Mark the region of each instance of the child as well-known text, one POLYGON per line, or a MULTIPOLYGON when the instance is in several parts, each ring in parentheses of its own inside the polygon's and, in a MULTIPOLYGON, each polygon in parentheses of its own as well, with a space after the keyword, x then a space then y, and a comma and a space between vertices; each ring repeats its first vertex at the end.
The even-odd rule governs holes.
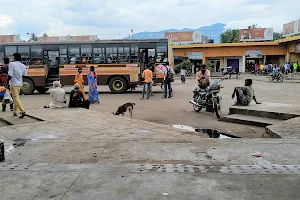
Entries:
POLYGON ((2 112, 5 112, 6 110, 6 104, 10 104, 10 110, 13 111, 13 100, 11 96, 10 91, 3 86, 1 86, 0 89, 0 99, 2 102, 2 112))

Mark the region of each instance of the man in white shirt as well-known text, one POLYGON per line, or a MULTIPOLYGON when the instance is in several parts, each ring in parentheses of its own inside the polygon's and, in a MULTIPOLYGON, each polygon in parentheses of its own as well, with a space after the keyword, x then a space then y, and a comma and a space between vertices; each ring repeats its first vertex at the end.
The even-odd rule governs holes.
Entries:
POLYGON ((19 97, 20 90, 23 82, 23 76, 27 76, 26 66, 25 65, 21 63, 21 54, 19 53, 15 53, 13 54, 14 58, 14 62, 11 62, 8 67, 9 68, 8 75, 9 76, 8 79, 11 91, 13 98, 14 103, 13 114, 14 116, 18 116, 17 115, 18 108, 20 110, 20 114, 21 114, 20 118, 24 118, 25 114, 25 111, 19 97))
POLYGON ((61 87, 61 85, 59 81, 54 81, 53 84, 54 89, 52 89, 50 93, 50 97, 52 98, 52 102, 49 104, 49 108, 63 108, 67 107, 66 100, 66 96, 65 92, 61 87))

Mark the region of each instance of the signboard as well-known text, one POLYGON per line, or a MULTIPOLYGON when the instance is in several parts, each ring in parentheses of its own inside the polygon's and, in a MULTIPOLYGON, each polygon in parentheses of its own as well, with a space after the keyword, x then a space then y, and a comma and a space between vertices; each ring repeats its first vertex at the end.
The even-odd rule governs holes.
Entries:
POLYGON ((300 19, 295 21, 294 21, 283 25, 283 35, 284 37, 294 35, 300 33, 300 19))
POLYGON ((257 28, 255 29, 241 29, 240 32, 240 41, 258 41, 273 40, 273 28, 257 28))
POLYGON ((21 35, 0 35, 0 43, 15 42, 19 42, 21 41, 20 36, 21 35))
POLYGON ((188 58, 194 60, 202 60, 203 58, 203 52, 189 52, 188 58))
POLYGON ((202 36, 201 31, 193 31, 195 32, 189 31, 191 32, 166 32, 164 36, 166 38, 167 38, 171 40, 173 44, 183 44, 198 43, 202 43, 202 36))
POLYGON ((45 37, 39 37, 38 40, 41 41, 46 41, 50 42, 55 41, 93 41, 98 39, 96 35, 90 35, 86 36, 61 36, 45 37))
POLYGON ((248 50, 246 54, 246 58, 262 58, 262 50, 248 50))
POLYGON ((296 43, 295 49, 295 53, 300 53, 300 43, 298 43, 297 45, 296 43))

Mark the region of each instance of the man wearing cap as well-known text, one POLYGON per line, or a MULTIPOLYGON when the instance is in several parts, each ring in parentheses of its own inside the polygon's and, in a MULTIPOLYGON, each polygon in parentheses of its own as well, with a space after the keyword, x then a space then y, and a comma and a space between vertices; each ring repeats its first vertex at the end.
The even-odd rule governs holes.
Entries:
POLYGON ((54 81, 53 84, 53 88, 50 93, 50 98, 51 96, 52 101, 47 108, 62 108, 67 107, 66 100, 66 96, 65 92, 61 87, 61 85, 59 81, 54 81))
POLYGON ((20 110, 20 112, 21 116, 18 118, 24 118, 25 114, 25 111, 19 97, 20 90, 23 82, 23 77, 26 76, 27 76, 26 67, 22 62, 21 64, 21 54, 19 53, 15 53, 13 54, 14 58, 14 62, 10 62, 8 66, 8 82, 11 89, 11 91, 13 98, 14 104, 13 111, 13 115, 16 116, 17 116, 17 111, 20 110))

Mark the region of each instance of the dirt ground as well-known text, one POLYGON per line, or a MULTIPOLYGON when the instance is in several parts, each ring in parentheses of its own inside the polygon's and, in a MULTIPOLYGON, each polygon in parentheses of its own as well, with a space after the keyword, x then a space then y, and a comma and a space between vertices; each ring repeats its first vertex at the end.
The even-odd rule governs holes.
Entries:
MULTIPOLYGON (((108 87, 100 86, 99 89, 100 93, 99 96, 101 104, 91 105, 90 109, 105 112, 112 113, 116 111, 118 107, 127 102, 134 102, 135 104, 133 118, 145 120, 157 123, 165 124, 169 125, 176 124, 188 125, 199 128, 206 128, 215 129, 237 136, 251 138, 263 137, 265 132, 264 128, 261 128, 218 121, 214 113, 208 113, 203 110, 199 113, 194 112, 192 105, 188 102, 192 97, 192 91, 196 81, 190 78, 185 84, 181 84, 179 80, 176 80, 173 85, 174 97, 170 99, 162 99, 163 92, 159 86, 154 87, 154 96, 147 100, 140 100, 142 87, 137 88, 134 92, 129 92, 125 94, 110 94, 108 87)), ((298 103, 298 96, 300 96, 298 84, 286 83, 278 83, 254 82, 254 88, 258 101, 265 102, 273 102, 293 104, 298 103)), ((235 102, 231 98, 232 91, 235 86, 243 85, 244 79, 242 77, 237 80, 235 79, 222 81, 223 88, 221 94, 223 98, 222 103, 222 114, 223 116, 228 114, 229 106, 235 102)), ((38 94, 27 96, 20 96, 26 110, 30 110, 40 108, 50 103, 50 99, 49 94, 42 95, 38 94)), ((71 88, 65 88, 66 92, 70 91, 71 88)), ((9 114, 8 112, 4 114, 9 114)))

